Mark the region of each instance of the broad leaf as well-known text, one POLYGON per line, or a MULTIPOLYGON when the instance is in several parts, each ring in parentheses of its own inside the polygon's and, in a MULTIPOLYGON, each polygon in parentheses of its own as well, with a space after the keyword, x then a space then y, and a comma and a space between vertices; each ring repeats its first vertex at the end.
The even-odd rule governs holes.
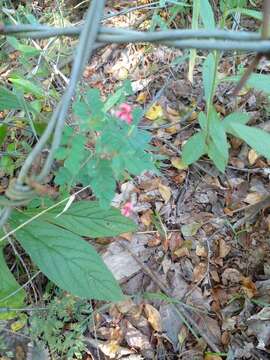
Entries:
POLYGON ((3 252, 3 248, 4 247, 0 246, 0 320, 4 320, 11 319, 17 316, 17 313, 13 311, 2 311, 1 307, 2 308, 19 308, 23 307, 26 294, 25 292, 17 282, 7 266, 4 257, 3 252))
POLYGON ((252 127, 237 123, 235 123, 230 125, 230 133, 242 139, 249 145, 254 149, 255 149, 257 153, 264 156, 268 159, 270 159, 270 134, 260 129, 253 127, 252 127))
POLYGON ((211 139, 208 145, 208 154, 209 158, 213 161, 215 165, 218 169, 219 170, 224 173, 227 164, 227 160, 223 157, 222 151, 221 153, 220 150, 211 139))
POLYGON ((215 72, 215 56, 211 53, 210 53, 205 60, 203 64, 203 80, 205 99, 208 105, 209 103, 210 105, 215 89, 216 85, 215 72))
POLYGON ((225 130, 214 108, 212 106, 209 116, 210 121, 209 128, 209 132, 212 140, 218 150, 218 156, 222 156, 223 157, 226 164, 227 164, 229 155, 228 152, 228 146, 226 134, 225 130))
POLYGON ((22 90, 25 93, 30 93, 37 97, 38 98, 43 98, 45 95, 45 93, 41 86, 36 85, 35 83, 26 79, 18 78, 9 78, 9 79, 17 88, 22 90))
POLYGON ((0 145, 1 147, 5 139, 8 132, 8 128, 7 124, 0 124, 0 145))
POLYGON ((214 14, 211 6, 208 0, 200 0, 200 14, 205 28, 208 29, 215 29, 215 23, 214 14))
POLYGON ((222 126, 224 127, 225 131, 229 132, 228 131, 231 125, 232 124, 236 123, 245 124, 250 120, 250 118, 249 114, 245 113, 234 112, 225 117, 222 122, 222 126))
POLYGON ((263 17, 263 16, 262 12, 251 9, 241 8, 233 8, 235 9, 228 10, 226 15, 228 16, 229 15, 233 13, 239 13, 253 18, 258 20, 262 21, 263 17))
POLYGON ((0 85, 0 111, 6 110, 17 109, 23 109, 22 103, 14 93, 4 87, 1 87, 0 85))
POLYGON ((62 211, 58 209, 45 213, 42 217, 42 219, 54 224, 58 225, 79 235, 93 238, 111 236, 115 236, 123 233, 135 231, 136 227, 135 223, 127 217, 122 216, 119 210, 114 208, 105 209, 101 209, 98 202, 82 200, 72 204, 70 208, 59 216, 56 216, 62 211))
MULTIPOLYGON (((39 220, 31 223, 16 232, 16 236, 22 246, 36 264, 45 275, 59 287, 79 297, 84 298, 112 301, 122 300, 123 296, 120 287, 93 247, 79 236, 55 225, 39 220)), ((11 222, 13 227, 19 226, 19 220, 23 221, 26 219, 16 214, 11 222)))
POLYGON ((200 132, 194 135, 187 141, 183 147, 182 157, 185 164, 189 165, 197 161, 200 157, 206 153, 205 137, 205 133, 201 130, 200 132))
MULTIPOLYGON (((270 94, 270 76, 265 74, 251 74, 246 83, 249 87, 255 88, 256 90, 265 92, 266 94, 270 94)), ((228 81, 239 82, 239 81, 241 77, 240 75, 236 75, 238 76, 233 76, 225 78, 221 81, 228 81)))

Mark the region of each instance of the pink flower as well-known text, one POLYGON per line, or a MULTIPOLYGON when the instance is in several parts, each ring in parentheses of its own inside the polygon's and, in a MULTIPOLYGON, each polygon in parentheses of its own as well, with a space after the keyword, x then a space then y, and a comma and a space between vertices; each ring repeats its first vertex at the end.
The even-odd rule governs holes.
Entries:
POLYGON ((116 111, 116 116, 120 118, 122 120, 129 124, 131 124, 132 120, 132 109, 130 105, 126 103, 122 104, 121 104, 118 111, 116 111))
POLYGON ((122 208, 121 210, 121 214, 127 217, 128 217, 132 214, 133 210, 133 206, 131 202, 127 202, 122 208))

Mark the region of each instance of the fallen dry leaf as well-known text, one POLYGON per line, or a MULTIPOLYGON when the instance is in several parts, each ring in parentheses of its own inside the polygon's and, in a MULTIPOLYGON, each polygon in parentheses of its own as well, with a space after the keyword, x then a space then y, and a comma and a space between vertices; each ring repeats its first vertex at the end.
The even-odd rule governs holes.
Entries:
POLYGON ((244 200, 247 203, 251 205, 255 204, 261 200, 262 200, 263 196, 263 194, 255 192, 254 192, 247 194, 247 195, 244 200))
POLYGON ((185 170, 189 167, 180 159, 182 158, 174 157, 171 159, 171 163, 173 166, 174 167, 179 170, 185 170))
POLYGON ((154 330, 158 332, 161 332, 162 328, 161 323, 161 319, 159 311, 151 305, 149 304, 145 304, 144 311, 146 315, 147 319, 154 330))
POLYGON ((259 156, 256 152, 255 150, 251 149, 248 154, 248 159, 249 163, 251 166, 255 164, 255 163, 259 157, 259 156))
POLYGON ((220 239, 219 242, 219 255, 221 258, 225 258, 229 253, 231 249, 231 246, 229 244, 228 245, 224 239, 220 239))
POLYGON ((199 243, 196 247, 196 255, 202 257, 207 257, 208 255, 208 253, 204 245, 200 244, 199 243))
POLYGON ((164 115, 163 110, 160 104, 156 103, 149 108, 145 115, 145 117, 149 120, 150 120, 154 121, 163 117, 164 115))
POLYGON ((200 282, 204 277, 206 273, 207 269, 207 264, 200 262, 202 263, 200 263, 194 267, 193 274, 193 282, 200 282))
POLYGON ((241 276, 242 277, 240 273, 237 269, 231 268, 226 268, 222 274, 222 282, 224 285, 228 285, 231 283, 235 284, 239 284, 241 280, 241 276))
POLYGON ((253 298, 257 293, 257 289, 255 284, 251 279, 250 277, 242 277, 241 280, 242 288, 245 293, 248 297, 249 298, 253 298))
POLYGON ((146 101, 148 96, 148 92, 144 91, 140 92, 136 99, 137 102, 141 104, 144 104, 146 101))
POLYGON ((195 222, 181 226, 181 231, 184 237, 187 237, 196 235, 197 231, 199 230, 202 225, 200 223, 195 222))
POLYGON ((222 360, 222 359, 219 355, 211 354, 207 354, 206 356, 205 354, 204 360, 222 360))
POLYGON ((144 213, 143 214, 140 218, 141 222, 146 226, 149 227, 147 226, 151 225, 152 221, 152 215, 153 213, 151 209, 148 210, 144 213))
POLYGON ((161 195, 165 202, 166 203, 168 203, 171 197, 171 191, 169 187, 160 183, 158 189, 161 195))

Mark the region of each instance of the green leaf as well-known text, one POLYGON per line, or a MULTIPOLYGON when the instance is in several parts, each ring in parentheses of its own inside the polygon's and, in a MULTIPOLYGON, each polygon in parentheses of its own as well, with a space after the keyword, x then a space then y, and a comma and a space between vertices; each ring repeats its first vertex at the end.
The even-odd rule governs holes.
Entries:
POLYGON ((7 124, 0 124, 0 146, 2 145, 5 139, 8 132, 8 128, 7 124))
POLYGON ((215 90, 216 85, 215 72, 215 56, 211 53, 210 53, 205 60, 203 66, 203 81, 205 97, 207 104, 210 104, 215 90))
POLYGON ((224 160, 227 165, 229 155, 228 152, 228 146, 226 134, 225 130, 214 108, 212 107, 209 114, 209 121, 210 119, 209 128, 209 133, 213 142, 218 150, 218 152, 217 156, 221 156, 224 160))
POLYGON ((4 87, 0 86, 0 111, 14 109, 23 109, 22 103, 20 102, 18 98, 13 92, 9 90, 4 87))
POLYGON ((264 156, 268 159, 270 159, 270 134, 260 129, 253 127, 252 127, 237 123, 233 123, 228 130, 229 132, 238 137, 242 139, 249 145, 254 149, 255 149, 257 153, 264 156))
POLYGON ((200 14, 205 28, 208 29, 215 29, 215 23, 214 14, 211 6, 208 0, 200 0, 200 14))
POLYGON ((201 132, 197 133, 191 137, 189 139, 184 145, 183 148, 182 157, 185 164, 189 165, 197 161, 200 157, 206 153, 205 137, 205 133, 203 131, 199 131, 201 132))
POLYGON ((253 18, 258 20, 262 21, 263 17, 263 16, 262 12, 250 9, 242 8, 233 8, 235 9, 228 10, 226 15, 228 16, 229 15, 233 13, 239 13, 253 18))
POLYGON ((207 127, 207 118, 205 113, 204 112, 200 112, 198 118, 199 123, 202 130, 206 131, 207 127))
POLYGON ((246 124, 250 119, 250 118, 249 114, 245 113, 234 112, 225 117, 222 122, 222 126, 223 126, 226 132, 228 132, 228 129, 230 129, 231 124, 238 123, 242 124, 246 124))
POLYGON ((75 135, 72 139, 72 144, 67 158, 64 163, 65 168, 74 176, 76 176, 80 170, 81 163, 83 160, 85 156, 85 151, 84 147, 86 142, 86 137, 82 135, 78 134, 79 135, 75 135))
POLYGON ((97 197, 100 201, 100 206, 103 208, 108 208, 114 196, 116 184, 111 166, 111 162, 108 160, 94 160, 88 163, 88 172, 90 179, 90 184, 92 189, 97 197))
MULTIPOLYGON (((22 246, 36 264, 45 275, 59 287, 79 297, 93 299, 109 301, 120 301, 123 297, 120 287, 110 272, 107 268, 99 255, 92 246, 77 235, 52 224, 38 220, 31 223, 16 232, 16 236, 22 246)), ((24 221, 23 217, 19 218, 18 213, 11 221, 12 227, 16 227, 20 224, 19 220, 24 221)))
POLYGON ((226 164, 227 166, 227 161, 223 156, 223 154, 213 141, 210 139, 207 149, 207 152, 209 157, 214 163, 217 168, 223 173, 225 172, 226 164))
POLYGON ((127 217, 122 216, 119 210, 114 208, 105 209, 101 209, 98 202, 82 200, 75 203, 66 211, 61 214, 60 216, 56 217, 62 210, 55 209, 43 215, 42 218, 49 222, 62 227, 79 235, 94 238, 100 237, 115 236, 123 233, 135 231, 136 227, 135 223, 127 217))
POLYGON ((1 308, 19 308, 23 307, 26 294, 25 292, 17 282, 7 266, 3 253, 3 247, 0 245, 0 320, 6 320, 11 319, 17 316, 16 312, 9 311, 5 311, 1 308), (12 293, 13 295, 9 297, 12 293))
POLYGON ((25 79, 19 78, 9 78, 10 81, 19 89, 23 90, 24 93, 30 93, 37 97, 38 98, 43 98, 45 95, 45 93, 41 86, 36 85, 36 84, 31 81, 25 79))
MULTIPOLYGON (((266 94, 270 94, 270 76, 265 74, 251 74, 246 83, 247 86, 254 88, 259 91, 262 91, 266 93, 266 94)), ((236 76, 229 77, 222 79, 222 81, 226 81, 239 82, 241 75, 236 76)))
POLYGON ((41 51, 31 46, 22 44, 14 37, 9 37, 8 35, 7 40, 7 42, 16 50, 20 51, 23 55, 27 57, 31 57, 37 55, 39 55, 41 51))

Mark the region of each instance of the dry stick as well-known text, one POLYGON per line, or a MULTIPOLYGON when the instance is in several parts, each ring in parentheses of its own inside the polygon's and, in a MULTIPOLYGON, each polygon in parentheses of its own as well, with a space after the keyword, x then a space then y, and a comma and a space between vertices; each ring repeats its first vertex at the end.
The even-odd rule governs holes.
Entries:
MULTIPOLYGON (((242 88, 245 84, 252 73, 257 67, 262 57, 267 56, 265 57, 269 57, 269 54, 259 53, 258 53, 250 64, 237 85, 232 94, 233 96, 237 96, 242 88)), ((261 36, 262 40, 267 40, 270 35, 270 0, 264 0, 263 7, 263 22, 261 36)))
MULTIPOLYGON (((172 296, 170 292, 166 286, 162 283, 156 274, 139 259, 137 255, 133 253, 130 249, 125 243, 121 242, 120 246, 131 254, 131 255, 141 267, 145 274, 147 274, 152 280, 162 291, 166 296, 172 298, 172 296)), ((211 339, 208 338, 204 332, 202 332, 197 323, 196 323, 185 309, 176 304, 172 304, 180 313, 183 317, 191 326, 203 339, 213 351, 218 352, 220 352, 219 348, 213 343, 211 339)))

